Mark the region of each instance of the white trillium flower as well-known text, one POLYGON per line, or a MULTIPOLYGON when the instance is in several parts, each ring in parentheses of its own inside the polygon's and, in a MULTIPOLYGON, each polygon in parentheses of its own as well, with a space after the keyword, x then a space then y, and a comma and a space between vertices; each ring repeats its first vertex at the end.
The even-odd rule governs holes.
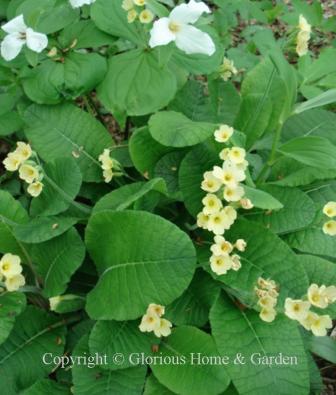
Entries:
POLYGON ((81 7, 85 5, 89 5, 94 3, 97 0, 70 0, 70 3, 73 8, 77 8, 81 7))
POLYGON ((25 43, 28 48, 35 52, 40 53, 47 47, 48 43, 48 39, 46 35, 41 33, 36 32, 32 29, 26 26, 24 20, 23 15, 19 15, 4 25, 3 24, 2 28, 7 34, 1 44, 1 55, 6 61, 10 61, 17 57, 25 43))
POLYGON ((211 56, 216 50, 215 45, 211 37, 206 33, 191 25, 197 21, 203 13, 209 13, 211 12, 209 8, 205 3, 192 0, 187 4, 183 4, 179 5, 172 10, 169 16, 161 18, 155 22, 150 32, 151 35, 149 43, 150 47, 154 47, 168 44, 173 41, 175 41, 176 46, 181 50, 188 54, 204 54, 211 56))

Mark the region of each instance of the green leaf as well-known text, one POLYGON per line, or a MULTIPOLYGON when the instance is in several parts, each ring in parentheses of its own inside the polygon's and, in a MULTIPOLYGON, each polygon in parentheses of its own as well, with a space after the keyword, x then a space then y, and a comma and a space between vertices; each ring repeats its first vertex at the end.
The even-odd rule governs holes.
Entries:
POLYGON ((59 395, 71 395, 70 389, 61 384, 58 383, 53 380, 45 379, 38 381, 30 387, 27 389, 23 391, 22 395, 42 395, 46 394, 59 395))
POLYGON ((123 186, 103 196, 97 203, 94 207, 93 213, 95 213, 106 210, 114 210, 119 211, 124 210, 132 206, 136 201, 140 199, 147 194, 152 191, 157 191, 161 193, 166 194, 166 186, 164 181, 160 178, 155 178, 147 182, 138 182, 126 185, 123 186))
POLYGON ((85 247, 78 233, 75 228, 71 228, 66 233, 45 242, 33 245, 31 252, 38 273, 43 279, 43 292, 45 296, 50 297, 63 294, 71 277, 82 263, 85 256, 85 247))
POLYGON ((284 233, 296 231, 310 225, 314 220, 316 211, 314 202, 309 197, 307 194, 296 188, 288 188, 266 185, 262 187, 262 189, 273 196, 275 196, 282 203, 283 207, 280 211, 272 211, 252 213, 247 217, 250 219, 262 223, 267 228, 276 233, 284 233))
POLYGON ((0 295, 0 345, 6 340, 12 329, 14 325, 16 317, 17 316, 22 313, 26 306, 26 299, 25 295, 21 292, 2 292, 0 295))
POLYGON ((87 296, 87 310, 91 318, 125 320, 134 319, 144 314, 149 304, 154 302, 166 305, 181 295, 191 281, 195 267, 195 251, 191 241, 188 236, 173 224, 155 215, 144 212, 121 211, 123 212, 104 211, 93 215, 86 229, 86 244, 90 254, 96 265, 100 278, 95 288, 87 296), (110 299, 114 302, 108 305, 102 301, 110 299), (163 242, 162 235, 170 235, 163 242))
POLYGON ((200 143, 212 136, 218 125, 201 122, 195 122, 189 119, 185 116, 183 114, 172 111, 166 111, 162 112, 159 112, 151 116, 149 123, 149 130, 152 136, 156 141, 165 146, 179 148, 181 147, 192 146, 200 143))
POLYGON ((25 119, 28 125, 25 130, 25 134, 32 143, 33 147, 46 162, 61 157, 71 157, 75 156, 77 163, 81 170, 83 175, 83 180, 88 182, 102 180, 102 172, 98 158, 104 149, 113 145, 112 139, 105 128, 93 117, 89 114, 70 104, 65 104, 57 106, 43 106, 33 105, 28 108, 25 114, 25 119), (47 128, 48 133, 44 132, 47 128))
POLYGON ((246 186, 244 186, 245 194, 244 198, 245 197, 251 200, 251 201, 255 207, 268 210, 278 210, 283 208, 283 204, 269 193, 264 191, 260 189, 253 188, 246 186))
POLYGON ((310 351, 314 354, 334 364, 336 364, 336 342, 334 338, 327 336, 320 337, 312 336, 313 335, 309 336, 308 346, 310 351))
POLYGON ((0 115, 0 136, 6 136, 11 134, 21 129, 23 125, 23 123, 22 119, 18 113, 14 111, 0 115))
POLYGON ((36 216, 43 216, 56 215, 67 210, 72 203, 79 192, 82 180, 82 176, 79 168, 74 158, 58 158, 53 161, 48 163, 43 166, 43 172, 44 176, 43 181, 44 186, 42 192, 38 197, 33 199, 31 204, 30 211, 31 215, 36 216))
POLYGON ((44 354, 51 353, 53 357, 62 356, 65 342, 64 336, 65 332, 64 327, 64 320, 57 322, 57 318, 33 306, 28 306, 26 310, 17 318, 15 325, 7 341, 0 346, 0 367, 1 371, 0 380, 0 384, 2 388, 6 388, 6 395, 17 395, 20 391, 36 382, 39 379, 43 378, 55 368, 55 364, 51 360, 49 364, 44 364, 42 358, 44 354))
POLYGON ((294 111, 295 115, 311 109, 321 107, 336 102, 336 89, 331 89, 319 95, 298 105, 297 106, 294 111))
POLYGON ((293 394, 298 395, 309 395, 309 377, 306 353, 296 323, 283 316, 279 316, 271 323, 266 323, 261 320, 256 312, 238 309, 226 296, 222 295, 216 302, 211 310, 210 317, 212 332, 219 352, 229 356, 231 363, 226 366, 234 385, 240 394, 259 395, 269 395, 271 387, 272 394, 279 395, 293 394), (270 365, 270 358, 286 358, 289 363, 278 366, 274 362, 270 365), (234 363, 239 354, 244 357, 245 364, 234 363), (264 359, 265 363, 258 364, 258 358, 264 359))
POLYGON ((175 393, 183 395, 188 395, 192 394, 199 395, 217 395, 226 389, 229 385, 230 379, 224 366, 198 363, 196 359, 200 356, 205 358, 219 355, 212 337, 204 332, 194 327, 183 326, 174 329, 171 335, 162 341, 160 345, 160 353, 163 357, 184 360, 184 363, 176 364, 152 364, 151 367, 153 373, 159 382, 175 393))
POLYGON ((164 395, 174 395, 174 393, 169 390, 169 389, 165 387, 157 380, 153 374, 152 374, 147 378, 146 382, 143 395, 159 395, 157 394, 164 395))
POLYGON ((27 223, 14 226, 14 234, 17 239, 26 243, 41 243, 45 241, 49 240, 62 234, 72 227, 78 220, 77 218, 65 217, 58 216, 60 217, 52 216, 54 217, 37 217, 33 219, 27 223))
MULTIPOLYGON (((118 370, 103 370, 100 366, 94 365, 89 368, 85 365, 81 364, 74 364, 72 371, 74 385, 73 390, 74 395, 101 395, 105 394, 122 395, 128 394, 133 395, 141 395, 146 373, 146 369, 144 366, 118 370)), ((79 342, 74 352, 74 357, 84 357, 90 355, 90 352, 88 344, 88 336, 84 336, 79 342)), ((96 358, 93 354, 92 358, 96 358)))
POLYGON ((114 370, 123 369, 134 366, 140 365, 134 357, 134 355, 139 355, 142 353, 148 356, 151 352, 151 346, 153 343, 153 336, 145 333, 141 333, 139 329, 139 321, 126 321, 122 322, 112 321, 98 321, 92 329, 89 339, 89 345, 91 354, 108 355, 108 365, 102 365, 102 369, 114 370), (124 355, 124 363, 120 365, 114 363, 112 356, 117 353, 124 355))
POLYGON ((324 169, 334 169, 336 166, 336 147, 325 138, 314 136, 309 136, 305 137, 301 137, 293 139, 284 144, 278 148, 278 151, 287 156, 307 165, 324 169))
POLYGON ((109 61, 108 71, 104 80, 98 89, 98 95, 105 107, 111 111, 125 112, 129 115, 145 115, 156 111, 166 106, 174 96, 177 90, 176 79, 174 75, 166 65, 160 65, 156 57, 156 52, 147 52, 140 50, 133 50, 122 54, 111 57, 109 61))

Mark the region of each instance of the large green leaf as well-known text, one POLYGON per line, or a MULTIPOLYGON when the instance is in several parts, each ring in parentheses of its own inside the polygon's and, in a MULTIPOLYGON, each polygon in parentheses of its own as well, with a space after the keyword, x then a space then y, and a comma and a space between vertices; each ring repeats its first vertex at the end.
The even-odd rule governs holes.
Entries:
POLYGON ((65 342, 64 336, 65 332, 64 327, 64 320, 57 322, 57 318, 33 306, 29 306, 17 319, 14 328, 6 342, 1 345, 0 350, 0 384, 2 388, 6 388, 6 395, 16 395, 25 388, 32 385, 37 380, 42 378, 54 369, 55 363, 49 358, 48 363, 44 363, 42 358, 46 353, 50 353, 53 357, 62 355, 65 342))
POLYGON ((262 190, 246 186, 244 186, 245 193, 245 197, 251 200, 251 201, 255 207, 264 209, 269 210, 278 210, 283 208, 283 204, 272 195, 272 194, 262 190))
POLYGON ((108 355, 108 364, 102 366, 102 369, 107 369, 111 370, 124 369, 132 366, 136 366, 140 364, 134 356, 142 354, 147 355, 151 354, 151 347, 154 342, 153 336, 146 333, 141 333, 139 329, 139 321, 126 321, 122 322, 112 321, 98 321, 92 329, 89 339, 89 345, 91 354, 108 355), (112 356, 118 353, 122 354, 124 358, 123 363, 119 365, 113 360, 112 356))
POLYGON ((195 145, 200 143, 212 136, 218 125, 209 123, 192 121, 182 114, 174 111, 163 111, 152 115, 149 121, 149 130, 153 138, 162 145, 170 147, 185 147, 195 145))
POLYGON ((152 374, 147 378, 146 382, 143 395, 159 395, 157 394, 164 395, 173 395, 174 393, 169 390, 169 389, 165 387, 157 380, 153 374, 152 374))
POLYGON ((53 380, 45 379, 38 381, 30 387, 23 392, 22 395, 43 395, 47 394, 58 395, 71 395, 70 389, 61 384, 58 383, 53 380))
POLYGON ((71 204, 72 204, 80 189, 82 178, 80 170, 74 158, 58 158, 51 162, 50 162, 43 166, 43 170, 44 176, 43 180, 44 186, 41 194, 36 198, 32 200, 30 211, 33 216, 39 215, 40 216, 56 215, 68 209, 71 204))
POLYGON ((4 292, 0 294, 0 345, 6 340, 12 329, 15 322, 16 316, 20 314, 24 310, 26 306, 26 300, 25 295, 21 292, 4 292))
POLYGON ((295 138, 280 146, 277 150, 284 155, 294 159, 309 166, 325 169, 334 169, 336 166, 336 146, 331 143, 325 138, 314 136, 308 136, 304 137, 295 138))
POLYGON ((92 215, 86 230, 86 242, 89 252, 97 267, 100 277, 97 285, 87 296, 87 311, 92 318, 99 319, 107 319, 126 320, 136 318, 144 314, 148 305, 153 302, 167 305, 180 296, 190 283, 195 267, 195 251, 191 241, 187 235, 171 223, 158 216, 144 212, 125 211, 120 212, 106 211, 92 215), (107 306, 104 300, 112 300, 107 306))
POLYGON ((296 108, 295 109, 294 113, 298 114, 311 109, 321 107, 336 102, 336 89, 331 89, 327 91, 326 91, 315 97, 302 103, 298 104, 296 108))
POLYGON ((91 115, 70 104, 64 104, 57 106, 45 106, 33 105, 28 108, 25 114, 25 119, 28 125, 25 130, 25 134, 32 143, 33 147, 46 162, 61 157, 75 157, 78 164, 82 172, 84 181, 98 181, 102 180, 102 172, 98 158, 104 149, 113 145, 112 139, 105 128, 91 115))
POLYGON ((204 332, 194 327, 184 326, 174 329, 171 335, 160 344, 160 354, 168 360, 168 358, 180 360, 180 363, 173 364, 152 364, 151 368, 158 381, 172 391, 182 395, 218 395, 228 387, 230 379, 224 367, 216 364, 203 364, 196 359, 219 355, 212 337, 204 332))
POLYGON ((98 90, 98 94, 106 108, 112 111, 125 112, 129 115, 145 115, 156 111, 167 105, 174 96, 177 90, 176 79, 174 75, 166 65, 160 65, 155 52, 151 52, 139 50, 135 50, 111 57, 109 62, 108 71, 104 80, 101 84, 98 90))
POLYGON ((75 228, 71 228, 66 233, 45 242, 33 245, 31 250, 31 254, 34 260, 38 274, 43 278, 43 291, 46 296, 49 297, 55 296, 63 294, 71 277, 81 264, 83 262, 85 255, 85 246, 75 228))
MULTIPOLYGON (((72 369, 73 383, 74 383, 73 390, 74 395, 123 395, 127 394, 132 395, 141 395, 145 380, 146 371, 146 367, 142 366, 118 370, 109 370, 103 369, 98 365, 89 367, 83 364, 75 364, 72 369)), ((84 357, 90 355, 90 352, 88 344, 88 335, 82 337, 74 351, 74 357, 84 357)), ((94 358, 96 357, 92 354, 94 358)))
POLYGON ((252 311, 239 309, 223 294, 215 303, 210 314, 210 319, 213 335, 218 348, 219 352, 229 356, 231 363, 226 366, 234 385, 240 394, 257 395, 267 395, 271 392, 276 395, 309 395, 309 375, 306 355, 302 340, 296 323, 283 316, 279 316, 271 323, 265 323, 259 318, 258 314, 252 311), (244 357, 244 363, 233 363, 238 360, 237 355, 244 357), (275 360, 283 359, 288 363, 276 364, 275 360), (265 361, 259 363, 259 359, 265 361), (273 363, 270 362, 273 357, 273 363))

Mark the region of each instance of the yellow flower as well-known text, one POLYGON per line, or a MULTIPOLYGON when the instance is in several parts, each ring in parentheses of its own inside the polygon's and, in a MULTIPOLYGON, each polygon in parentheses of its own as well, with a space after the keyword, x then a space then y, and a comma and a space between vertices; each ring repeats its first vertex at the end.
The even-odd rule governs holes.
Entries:
POLYGON ((241 200, 245 193, 244 188, 240 186, 232 187, 226 186, 224 189, 224 191, 223 196, 226 201, 231 202, 235 202, 241 200))
POLYGON ((299 28, 300 30, 296 38, 296 51, 297 53, 300 57, 304 55, 308 52, 308 45, 310 38, 311 31, 311 27, 307 21, 303 16, 304 15, 300 15, 299 20, 299 28))
POLYGON ((3 164, 6 170, 9 171, 13 172, 17 170, 21 164, 21 157, 14 152, 11 153, 10 152, 4 160, 3 159, 3 164))
POLYGON ((101 168, 104 170, 108 170, 113 168, 113 161, 111 157, 110 156, 110 150, 108 149, 104 149, 103 153, 99 156, 98 160, 102 163, 101 168))
POLYGON ((217 235, 221 235, 224 234, 225 230, 229 229, 232 224, 229 217, 228 216, 225 212, 226 211, 222 210, 218 212, 210 215, 208 223, 208 229, 217 235))
POLYGON ((224 212, 227 216, 228 217, 229 227, 232 225, 237 218, 237 211, 231 206, 227 206, 223 209, 224 211, 224 212))
POLYGON ((323 207, 323 213, 329 217, 331 218, 336 216, 336 202, 330 201, 323 207))
POLYGON ((230 187, 236 187, 239 182, 244 181, 246 177, 244 171, 237 169, 237 167, 230 163, 231 162, 225 161, 222 167, 216 166, 214 166, 213 171, 213 175, 220 180, 221 183, 230 187))
POLYGON ((210 215, 207 215, 202 212, 200 212, 197 216, 197 226, 201 228, 206 229, 208 228, 209 216, 210 215))
POLYGON ((327 286, 324 292, 325 296, 327 299, 328 303, 334 303, 336 300, 336 286, 327 286))
POLYGON ((225 148, 220 152, 219 156, 221 160, 222 159, 224 161, 225 161, 229 158, 228 157, 230 150, 230 148, 225 148))
POLYGON ((307 32, 307 33, 311 33, 311 26, 308 22, 304 17, 302 14, 299 17, 299 27, 300 31, 307 32))
POLYGON ((245 251, 247 244, 245 240, 243 239, 239 239, 235 242, 234 246, 237 250, 241 252, 245 251))
POLYGON ((133 23, 136 19, 138 14, 135 9, 130 9, 132 10, 128 11, 127 15, 127 19, 128 23, 133 23))
POLYGON ((203 206, 204 204, 203 213, 207 215, 218 213, 221 209, 222 207, 222 203, 221 201, 216 195, 212 194, 207 194, 202 200, 203 206))
POLYGON ((258 302, 259 305, 263 308, 267 308, 269 309, 274 308, 274 307, 277 303, 277 299, 270 296, 271 295, 266 294, 266 295, 260 298, 258 302))
POLYGON ((22 272, 21 260, 19 256, 11 254, 12 253, 7 253, 1 258, 0 263, 0 273, 7 278, 9 278, 19 274, 22 272))
POLYGON ((207 192, 216 192, 220 189, 221 185, 221 182, 213 175, 211 171, 207 171, 209 172, 205 172, 203 176, 204 178, 201 185, 201 189, 202 189, 207 192))
POLYGON ((34 197, 38 197, 41 193, 44 185, 40 181, 36 181, 28 185, 27 191, 30 195, 34 197))
POLYGON ((308 299, 312 305, 313 305, 320 308, 326 308, 328 305, 328 301, 327 297, 325 293, 326 288, 323 284, 320 288, 317 284, 311 284, 307 292, 308 299))
POLYGON ((215 244, 213 244, 210 248, 210 249, 214 255, 227 255, 231 253, 233 249, 233 247, 231 243, 225 240, 225 238, 219 235, 218 235, 214 237, 215 244))
POLYGON ((147 314, 155 314, 160 317, 165 314, 165 307, 161 305, 155 304, 152 303, 151 305, 150 303, 147 309, 147 314))
POLYGON ((20 287, 25 285, 25 279, 23 275, 21 274, 17 274, 17 275, 10 277, 6 278, 5 284, 7 291, 11 292, 16 291, 20 288, 20 287))
POLYGON ((139 17, 139 21, 144 24, 147 24, 151 22, 154 18, 154 14, 149 10, 144 10, 140 12, 139 17))
POLYGON ((336 222, 335 220, 331 220, 327 222, 323 225, 323 232, 326 234, 331 236, 335 236, 336 234, 336 222))
POLYGON ((286 298, 285 303, 285 314, 291 319, 300 321, 305 319, 307 316, 311 305, 310 302, 306 301, 298 300, 294 300, 290 298, 286 298))
POLYGON ((224 143, 228 141, 232 135, 234 131, 235 130, 231 127, 227 125, 221 125, 214 133, 215 139, 217 142, 224 143))
POLYGON ((248 210, 253 208, 254 206, 250 199, 246 198, 244 198, 240 200, 241 207, 244 209, 248 210))
POLYGON ((143 332, 150 332, 160 327, 160 317, 156 314, 150 313, 146 313, 142 318, 141 323, 139 326, 140 331, 143 332))
POLYGON ((135 4, 135 5, 140 6, 144 6, 146 4, 146 0, 133 0, 135 4))
POLYGON ((224 81, 228 81, 232 76, 233 75, 237 74, 238 71, 237 70, 234 65, 234 62, 231 60, 225 57, 224 56, 223 63, 220 67, 219 72, 221 76, 224 81))
POLYGON ((21 158, 21 162, 23 162, 27 160, 31 157, 32 153, 32 150, 30 145, 26 143, 22 142, 17 142, 17 147, 15 151, 13 152, 16 154, 21 158))
POLYGON ((228 155, 228 159, 235 164, 239 164, 243 163, 245 159, 246 153, 245 149, 238 147, 232 147, 228 155))
POLYGON ((316 314, 313 314, 311 318, 310 325, 310 329, 315 336, 326 336, 327 334, 327 329, 333 328, 332 327, 332 321, 329 315, 322 315, 320 316, 316 314))
POLYGON ((122 4, 122 8, 126 11, 127 11, 131 10, 134 6, 134 4, 133 0, 123 0, 122 4))
POLYGON ((62 296, 57 296, 49 298, 49 302, 50 308, 51 311, 55 311, 57 307, 61 301, 62 300, 62 296))
POLYGON ((216 256, 218 255, 212 255, 210 259, 210 266, 212 271, 218 275, 222 275, 228 273, 226 272, 232 268, 232 261, 229 255, 222 255, 216 256))
POLYGON ((112 180, 113 176, 113 172, 112 169, 107 169, 103 171, 103 174, 104 180, 107 184, 108 183, 112 180))
POLYGON ((274 320, 276 316, 276 310, 273 308, 263 308, 260 313, 259 315, 262 320, 266 322, 270 322, 274 321, 274 320))
POLYGON ((232 264, 232 269, 235 271, 241 270, 240 269, 242 265, 241 266, 240 256, 236 254, 234 254, 231 256, 232 264))
POLYGON ((161 318, 159 322, 159 326, 158 327, 154 329, 154 332, 155 336, 159 337, 159 338, 163 336, 166 337, 170 335, 171 333, 171 331, 172 323, 166 319, 161 318))
POLYGON ((27 164, 22 164, 19 170, 19 177, 26 182, 30 184, 32 183, 39 178, 39 172, 37 168, 31 165, 27 164))

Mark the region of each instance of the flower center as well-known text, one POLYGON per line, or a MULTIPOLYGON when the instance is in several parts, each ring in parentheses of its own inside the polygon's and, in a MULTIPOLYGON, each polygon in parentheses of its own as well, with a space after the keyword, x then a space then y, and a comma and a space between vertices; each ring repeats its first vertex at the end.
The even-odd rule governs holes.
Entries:
POLYGON ((2 267, 3 270, 5 271, 9 270, 10 265, 8 264, 4 264, 2 267))
POLYGON ((181 30, 181 26, 178 23, 174 22, 170 22, 168 28, 169 26, 169 30, 174 33, 176 33, 180 31, 181 30))

